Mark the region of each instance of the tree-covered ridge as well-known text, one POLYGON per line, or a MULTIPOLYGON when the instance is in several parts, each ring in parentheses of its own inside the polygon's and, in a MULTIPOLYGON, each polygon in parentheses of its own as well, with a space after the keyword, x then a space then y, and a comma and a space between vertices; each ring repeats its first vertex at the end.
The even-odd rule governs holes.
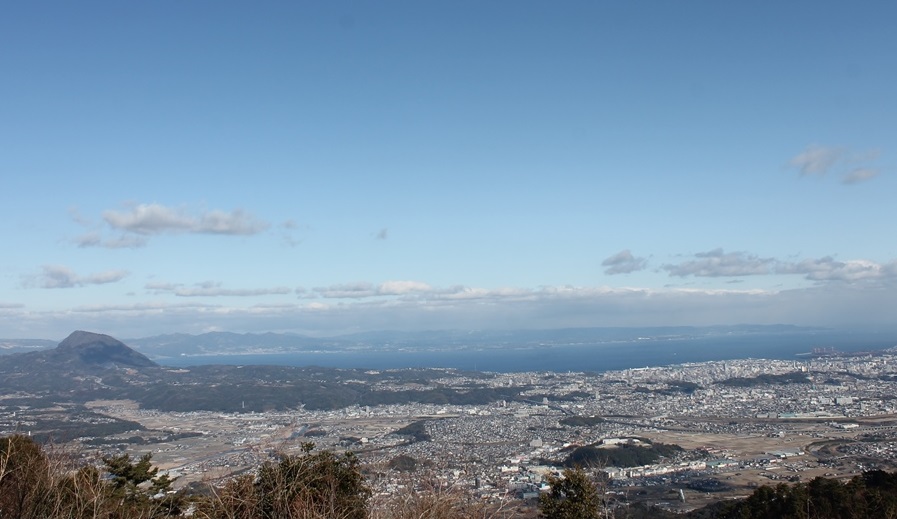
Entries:
POLYGON ((559 420, 559 424, 576 427, 591 427, 605 422, 605 419, 599 416, 568 416, 559 420))
POLYGON ((677 445, 671 445, 660 443, 637 444, 633 443, 622 443, 614 446, 604 447, 593 445, 580 446, 572 450, 563 461, 562 465, 566 467, 600 468, 607 467, 637 467, 657 463, 662 457, 670 458, 684 450, 677 445))
POLYGON ((0 516, 23 519, 89 518, 96 519, 181 517, 186 501, 185 494, 171 491, 173 480, 166 475, 158 475, 158 469, 152 467, 149 453, 135 462, 127 455, 103 459, 103 466, 81 464, 62 452, 48 451, 29 437, 17 435, 0 439, 0 516))
POLYGON ((406 436, 410 437, 411 441, 430 441, 431 437, 426 428, 425 421, 420 420, 411 423, 395 431, 393 434, 401 436, 406 436))
POLYGON ((216 489, 212 497, 199 500, 195 513, 196 517, 209 519, 230 517, 251 518, 314 518, 367 519, 371 493, 360 470, 359 461, 351 452, 339 455, 329 452, 312 452, 314 444, 305 444, 301 456, 281 456, 278 460, 263 464, 256 475, 243 475, 230 480, 222 488, 216 489))
POLYGON ((230 479, 220 485, 206 484, 193 485, 177 492, 171 490, 172 479, 152 466, 149 453, 134 460, 128 455, 105 457, 99 465, 81 463, 67 453, 43 446, 26 436, 16 435, 0 439, 0 517, 22 519, 154 519, 189 517, 199 519, 408 519, 425 517, 431 519, 508 519, 514 515, 468 498, 460 493, 438 487, 409 488, 406 492, 392 496, 378 496, 375 501, 358 459, 354 454, 315 451, 312 443, 305 443, 300 454, 279 456, 263 464, 254 471, 230 479))
POLYGON ((696 519, 758 519, 762 518, 795 519, 821 518, 836 519, 897 518, 897 474, 877 470, 863 473, 847 481, 842 481, 819 477, 808 482, 793 485, 779 484, 774 487, 766 486, 760 487, 747 499, 737 502, 718 503, 693 512, 688 517, 696 519))
POLYGON ((677 514, 659 508, 642 505, 630 506, 618 506, 605 494, 606 481, 592 478, 584 469, 565 469, 561 477, 550 477, 551 490, 541 495, 539 501, 540 517, 547 519, 581 519, 609 517, 623 519, 834 519, 880 519, 897 517, 897 474, 877 470, 869 471, 845 481, 818 477, 808 482, 791 485, 783 483, 774 486, 762 486, 745 499, 734 501, 721 501, 684 514, 677 514))

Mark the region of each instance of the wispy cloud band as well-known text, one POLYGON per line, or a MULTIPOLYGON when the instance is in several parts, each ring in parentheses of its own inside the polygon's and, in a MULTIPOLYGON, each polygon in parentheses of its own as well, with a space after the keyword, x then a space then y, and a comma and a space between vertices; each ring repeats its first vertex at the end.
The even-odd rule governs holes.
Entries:
POLYGON ((880 154, 878 150, 870 150, 863 152, 852 152, 843 147, 823 146, 814 144, 809 146, 788 161, 788 166, 798 171, 801 176, 823 176, 831 172, 836 171, 840 173, 842 184, 853 185, 868 181, 879 175, 880 170, 872 164, 880 154))
POLYGON ((634 256, 629 249, 625 249, 609 257, 602 261, 601 265, 607 267, 604 272, 609 275, 624 274, 646 269, 648 259, 634 256))
POLYGON ((694 259, 675 264, 666 264, 661 267, 672 276, 685 277, 737 277, 761 275, 803 275, 807 280, 820 281, 852 282, 866 280, 897 280, 897 260, 886 263, 878 263, 868 260, 860 259, 840 261, 830 256, 819 258, 796 261, 785 261, 772 258, 765 258, 741 251, 727 253, 721 247, 713 250, 694 254, 694 259))
POLYGON ((239 289, 224 288, 220 282, 207 281, 190 286, 176 283, 168 283, 154 282, 145 284, 145 289, 155 294, 159 294, 170 293, 176 296, 183 297, 253 297, 269 295, 281 295, 290 294, 294 291, 288 287, 253 288, 239 289))
POLYGON ((218 210, 206 211, 198 215, 190 215, 183 210, 169 207, 159 204, 139 204, 126 211, 107 210, 103 212, 103 219, 112 229, 143 235, 153 235, 167 233, 185 233, 239 235, 251 235, 259 233, 271 227, 268 223, 256 219, 251 215, 239 209, 228 212, 218 210))
POLYGON ((39 274, 26 276, 23 280, 23 286, 30 287, 37 287, 49 289, 81 287, 89 285, 99 285, 119 282, 129 274, 124 270, 109 270, 83 276, 76 273, 70 268, 60 265, 43 265, 39 274))

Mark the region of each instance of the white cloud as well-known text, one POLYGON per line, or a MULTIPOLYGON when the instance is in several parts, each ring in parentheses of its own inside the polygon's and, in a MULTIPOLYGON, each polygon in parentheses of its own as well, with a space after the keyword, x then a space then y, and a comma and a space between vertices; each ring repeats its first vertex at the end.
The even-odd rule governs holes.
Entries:
POLYGON ((270 224, 256 220, 255 218, 241 210, 235 210, 230 212, 216 211, 211 211, 200 216, 196 224, 191 230, 191 232, 211 234, 240 235, 252 235, 266 230, 270 224))
POLYGON ((430 299, 437 301, 457 301, 462 300, 490 302, 501 300, 507 301, 514 300, 532 299, 540 291, 546 290, 541 288, 537 291, 532 289, 505 287, 491 289, 471 287, 454 287, 450 289, 435 292, 430 295, 430 299))
POLYGON ((372 283, 362 282, 357 282, 353 283, 339 284, 325 287, 316 287, 311 289, 320 296, 326 298, 346 298, 353 299, 371 297, 378 295, 376 288, 372 283))
POLYGON ((238 297, 245 297, 269 295, 280 295, 289 294, 293 291, 287 287, 258 288, 256 289, 230 289, 218 287, 210 288, 200 288, 189 288, 179 289, 174 292, 175 295, 183 297, 198 297, 202 296, 213 297, 223 296, 238 297))
POLYGON ((781 291, 618 288, 599 286, 551 286, 532 289, 472 287, 445 289, 442 298, 422 294, 360 300, 238 306, 185 303, 146 302, 130 305, 94 305, 43 311, 11 308, 0 311, 0 336, 62 338, 75 329, 92 329, 124 338, 176 332, 199 333, 210 328, 241 332, 286 331, 316 335, 331 335, 371 330, 484 329, 534 329, 567 327, 701 325, 749 323, 839 326, 893 323, 893 308, 897 307, 897 291, 866 283, 825 283, 807 288, 781 291))
POLYGON ((134 235, 124 235, 114 238, 103 238, 99 232, 90 232, 75 238, 74 243, 80 248, 99 247, 111 249, 130 248, 139 248, 144 247, 147 243, 146 237, 134 235))
POLYGON ((206 211, 198 215, 191 215, 182 209, 171 208, 160 204, 139 204, 126 211, 107 210, 103 212, 103 219, 113 229, 145 236, 169 233, 170 234, 184 233, 238 235, 254 235, 266 230, 270 225, 239 209, 228 212, 218 210, 206 211))
POLYGON ((809 280, 820 281, 834 281, 853 282, 867 280, 897 279, 897 261, 886 264, 880 264, 866 260, 859 260, 837 261, 830 256, 818 259, 810 259, 781 266, 778 271, 785 274, 791 273, 802 274, 809 280))
POLYGON ((607 267, 604 271, 607 275, 624 274, 644 270, 647 265, 647 259, 633 256, 629 249, 625 249, 605 259, 601 265, 607 267))
POLYGON ((103 218, 112 228, 146 235, 157 234, 167 232, 185 232, 196 225, 196 220, 186 215, 182 211, 157 204, 140 204, 125 212, 121 211, 108 210, 103 212, 103 218))
POLYGON ((150 282, 145 285, 145 289, 151 291, 155 294, 170 293, 180 297, 249 297, 271 295, 279 295, 290 294, 294 291, 286 286, 261 288, 235 289, 223 288, 220 282, 206 281, 189 287, 183 284, 158 282, 150 282))
POLYGON ((861 183, 869 180, 878 176, 879 172, 877 169, 865 168, 856 168, 845 175, 842 180, 842 183, 850 185, 861 183))
POLYGON ((426 283, 415 281, 388 281, 378 285, 367 282, 359 282, 333 285, 324 287, 316 287, 308 291, 301 288, 295 290, 300 299, 310 299, 314 298, 359 300, 370 299, 377 301, 377 304, 388 304, 392 301, 423 302, 430 304, 442 304, 446 302, 465 300, 471 301, 508 300, 516 300, 533 299, 538 293, 548 294, 557 288, 547 288, 533 289, 506 287, 492 288, 467 287, 459 285, 448 287, 434 287, 426 283))
POLYGON ((812 175, 825 175, 831 171, 840 170, 843 184, 850 185, 868 181, 878 176, 879 170, 871 164, 880 156, 879 150, 870 150, 858 152, 850 152, 844 148, 810 145, 802 152, 794 157, 788 162, 789 166, 798 170, 801 176, 812 175))
POLYGON ((154 291, 159 292, 171 292, 185 285, 177 283, 159 282, 147 282, 144 287, 145 289, 154 291))
MULTIPOLYGON (((437 293, 429 284, 416 281, 388 281, 377 285, 367 282, 359 282, 333 285, 324 287, 316 287, 312 289, 313 296, 334 299, 357 299, 387 296, 401 296, 413 294, 421 294, 425 295, 437 293)), ((304 290, 301 292, 297 290, 301 297, 307 297, 304 290)))
POLYGON ((89 227, 93 224, 90 220, 82 215, 77 207, 70 207, 68 212, 73 221, 85 227, 89 227))
POLYGON ((809 146, 803 151, 791 159, 788 164, 792 167, 798 169, 801 175, 823 175, 828 172, 843 155, 843 150, 835 147, 826 147, 813 144, 809 146))
POLYGON ((104 284, 118 282, 127 276, 128 272, 124 270, 110 270, 77 278, 77 282, 81 285, 100 284, 104 284))
POLYGON ((112 304, 84 305, 75 307, 67 311, 74 313, 101 314, 107 313, 112 314, 129 314, 137 316, 156 314, 169 311, 175 311, 187 309, 194 311, 207 311, 216 309, 221 307, 214 305, 195 303, 185 303, 173 304, 155 301, 146 302, 131 304, 112 304))
POLYGON ((862 259, 839 261, 829 256, 816 259, 806 259, 799 261, 783 261, 772 258, 764 258, 744 252, 727 253, 719 248, 707 252, 695 254, 696 259, 677 264, 668 264, 661 267, 672 276, 685 277, 689 276, 702 277, 735 277, 757 275, 802 275, 807 280, 821 282, 858 282, 868 280, 897 280, 897 260, 884 264, 862 259))
POLYGON ((378 286, 377 291, 379 295, 400 295, 414 293, 426 293, 432 291, 432 287, 425 283, 414 281, 387 281, 378 286))
MULTIPOLYGON (((133 205, 124 210, 106 210, 102 214, 106 229, 117 235, 107 236, 105 232, 100 232, 100 225, 86 220, 75 209, 69 210, 73 221, 91 230, 71 240, 79 248, 99 247, 108 249, 139 248, 146 246, 151 236, 163 234, 177 234, 186 233, 248 236, 258 234, 268 229, 270 225, 239 209, 228 212, 219 210, 203 211, 197 214, 191 214, 182 208, 174 208, 155 203, 133 205)), ((291 237, 292 229, 297 227, 295 222, 289 221, 283 224, 285 242, 292 246, 300 243, 291 237)))
POLYGON ((79 275, 69 268, 61 265, 44 265, 40 274, 29 276, 25 279, 23 284, 26 286, 36 286, 49 289, 58 288, 68 288, 79 287, 89 285, 97 285, 118 282, 127 276, 129 272, 122 270, 109 270, 84 276, 79 275))
POLYGON ((688 276, 711 277, 730 277, 739 276, 762 275, 771 273, 776 261, 772 258, 763 258, 741 251, 726 253, 721 247, 713 250, 693 255, 697 259, 678 264, 668 264, 661 267, 672 276, 684 277, 688 276))
POLYGON ((74 241, 77 246, 83 248, 92 247, 96 247, 101 246, 102 242, 102 238, 99 232, 91 232, 90 233, 86 233, 80 236, 76 237, 74 241))

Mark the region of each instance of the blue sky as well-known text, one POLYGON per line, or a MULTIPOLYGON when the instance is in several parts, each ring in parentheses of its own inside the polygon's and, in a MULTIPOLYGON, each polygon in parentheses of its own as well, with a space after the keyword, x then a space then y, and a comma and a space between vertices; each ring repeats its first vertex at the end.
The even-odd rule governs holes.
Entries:
POLYGON ((377 329, 459 329, 784 323, 838 326, 892 326, 897 306, 895 138, 897 75, 897 5, 890 2, 568 2, 268 2, 194 2, 17 2, 0 7, 0 237, 0 337, 61 338, 75 328, 127 337, 169 333, 286 331, 322 335, 377 329))

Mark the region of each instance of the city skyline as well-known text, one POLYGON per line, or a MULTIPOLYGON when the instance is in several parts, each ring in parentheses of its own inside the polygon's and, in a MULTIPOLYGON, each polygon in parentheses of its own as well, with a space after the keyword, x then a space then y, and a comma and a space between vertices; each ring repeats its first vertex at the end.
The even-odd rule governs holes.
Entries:
POLYGON ((647 3, 513 3, 264 5, 159 3, 142 5, 53 3, 9 5, 0 19, 0 147, 2 234, 5 241, 0 282, 0 337, 61 338, 77 328, 123 337, 214 330, 332 335, 370 330, 485 329, 741 324, 893 327, 897 293, 897 246, 894 241, 894 137, 897 38, 890 27, 897 5, 798 2, 775 6, 647 3))

